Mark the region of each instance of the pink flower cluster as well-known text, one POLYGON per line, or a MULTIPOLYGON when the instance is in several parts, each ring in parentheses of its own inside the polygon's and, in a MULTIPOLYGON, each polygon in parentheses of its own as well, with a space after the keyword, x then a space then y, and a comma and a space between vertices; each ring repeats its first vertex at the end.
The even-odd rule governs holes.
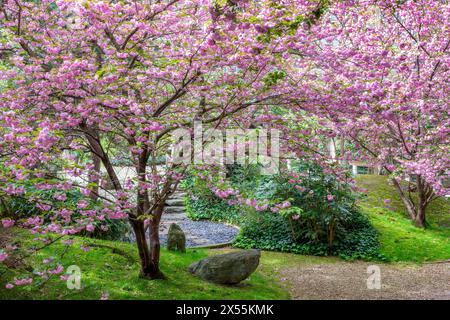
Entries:
POLYGON ((14 220, 8 219, 4 219, 2 220, 1 220, 3 228, 10 228, 10 227, 14 226, 15 222, 14 220))

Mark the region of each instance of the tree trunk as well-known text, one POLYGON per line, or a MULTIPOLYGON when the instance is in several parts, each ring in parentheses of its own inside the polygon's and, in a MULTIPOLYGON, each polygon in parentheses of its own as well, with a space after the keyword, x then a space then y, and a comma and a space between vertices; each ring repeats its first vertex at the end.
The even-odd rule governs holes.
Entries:
POLYGON ((139 220, 130 220, 134 232, 136 237, 136 242, 138 249, 140 259, 141 263, 140 277, 146 279, 152 280, 157 279, 166 279, 159 269, 159 234, 157 233, 158 242, 158 246, 151 251, 150 251, 145 235, 145 231, 144 222, 139 220), (155 255, 158 259, 154 260, 155 255))
POLYGON ((421 176, 417 176, 417 186, 418 198, 417 213, 414 222, 417 227, 425 228, 426 224, 426 216, 425 214, 427 205, 428 205, 427 199, 427 195, 426 195, 428 187, 425 181, 421 176))
POLYGON ((92 153, 91 152, 94 168, 93 166, 92 172, 89 177, 89 182, 92 183, 96 183, 95 187, 92 187, 92 191, 90 195, 90 198, 94 201, 98 200, 99 189, 99 185, 98 185, 101 167, 101 160, 96 154, 92 153))
POLYGON ((412 220, 415 220, 416 215, 416 211, 415 204, 409 198, 405 193, 405 192, 402 188, 401 184, 400 184, 395 178, 391 180, 398 191, 401 199, 404 204, 409 215, 412 220))
POLYGON ((150 251, 151 261, 154 266, 155 266, 158 276, 158 278, 165 279, 165 277, 159 269, 160 255, 160 247, 159 226, 159 221, 154 221, 153 219, 150 223, 149 233, 150 239, 150 251))
POLYGON ((97 131, 93 128, 89 128, 85 123, 81 123, 80 127, 85 133, 87 139, 92 150, 93 155, 99 157, 103 164, 106 170, 111 183, 112 183, 114 190, 118 191, 122 190, 122 186, 110 161, 108 154, 104 150, 101 144, 101 140, 99 135, 97 131))
POLYGON ((414 220, 414 222, 417 227, 424 228, 426 227, 426 216, 425 211, 426 208, 420 205, 418 211, 414 220))
POLYGON ((429 186, 428 187, 422 178, 423 177, 417 176, 417 204, 415 204, 405 192, 402 188, 400 184, 397 180, 393 179, 394 186, 396 187, 399 192, 400 197, 405 206, 410 217, 413 222, 417 227, 424 228, 426 227, 426 209, 430 201, 426 194, 431 190, 429 186))

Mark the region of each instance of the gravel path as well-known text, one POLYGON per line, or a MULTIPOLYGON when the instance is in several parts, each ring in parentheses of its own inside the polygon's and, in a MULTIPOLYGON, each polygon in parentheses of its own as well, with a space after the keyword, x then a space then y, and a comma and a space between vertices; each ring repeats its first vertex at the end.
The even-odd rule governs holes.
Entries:
MULTIPOLYGON (((239 228, 222 223, 218 223, 204 220, 202 221, 193 221, 187 218, 185 211, 184 201, 185 193, 181 191, 178 191, 172 195, 166 203, 167 205, 161 221, 160 230, 160 240, 162 245, 166 245, 167 241, 167 234, 171 224, 174 223, 181 227, 186 236, 186 247, 207 246, 231 242, 237 235, 239 231, 239 228)), ((125 237, 124 241, 133 242, 136 240, 134 234, 131 230, 125 237)))
MULTIPOLYGON (((224 224, 207 221, 196 221, 186 220, 177 223, 186 234, 186 247, 192 247, 206 245, 211 245, 224 243, 231 242, 236 236, 239 231, 236 227, 224 224)), ((165 246, 167 239, 167 234, 161 234, 161 241, 165 246)))
MULTIPOLYGON (((194 221, 186 219, 182 220, 176 222, 184 232, 186 236, 186 247, 207 246, 232 242, 239 232, 239 228, 230 225, 208 221, 194 221)), ((161 244, 165 246, 167 242, 167 232, 170 224, 162 224, 160 232, 160 238, 161 244)), ((135 242, 135 238, 134 234, 130 229, 130 231, 123 240, 127 242, 135 242)))
POLYGON ((173 194, 166 203, 167 205, 165 212, 162 217, 160 231, 160 238, 163 245, 165 245, 167 241, 167 233, 171 224, 176 223, 184 232, 186 236, 186 247, 206 246, 231 242, 236 236, 239 231, 238 228, 223 223, 219 223, 208 221, 193 221, 187 218, 185 208, 184 200, 187 195, 184 191, 179 190, 173 194))
POLYGON ((412 265, 380 264, 360 262, 337 262, 339 263, 301 266, 285 268, 280 270, 280 279, 289 289, 293 298, 298 300, 321 299, 336 300, 347 299, 351 300, 358 299, 429 299, 450 300, 450 263, 425 264, 421 266, 412 265), (367 268, 372 265, 379 265, 381 273, 381 289, 368 289, 367 284, 368 277, 367 268))

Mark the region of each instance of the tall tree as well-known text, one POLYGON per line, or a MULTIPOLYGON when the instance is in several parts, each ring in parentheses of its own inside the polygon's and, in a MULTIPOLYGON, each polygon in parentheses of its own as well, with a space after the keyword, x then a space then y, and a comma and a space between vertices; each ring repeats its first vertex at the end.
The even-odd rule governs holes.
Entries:
POLYGON ((449 193, 449 186, 444 183, 449 174, 450 162, 449 154, 450 142, 449 98, 450 90, 450 6, 448 2, 431 0, 405 1, 384 0, 380 1, 365 1, 333 2, 320 22, 301 32, 311 36, 309 43, 304 41, 305 36, 301 35, 293 47, 294 61, 288 62, 293 74, 298 73, 297 79, 307 76, 309 85, 306 94, 302 92, 302 100, 306 95, 310 104, 306 108, 324 120, 324 124, 334 131, 334 135, 344 136, 352 142, 358 152, 345 154, 347 159, 360 159, 384 168, 389 173, 411 218, 418 227, 426 226, 426 208, 432 200, 449 193), (404 185, 407 177, 409 186, 404 185))
POLYGON ((164 277, 159 268, 160 245, 159 226, 167 198, 177 187, 185 168, 169 162, 162 171, 157 165, 158 159, 168 154, 171 131, 180 128, 191 128, 194 120, 202 120, 205 126, 221 127, 227 123, 227 118, 240 117, 243 121, 258 108, 281 94, 267 85, 267 78, 278 63, 281 53, 287 50, 286 44, 279 39, 271 41, 261 36, 272 27, 291 20, 294 12, 308 12, 308 3, 304 1, 285 1, 276 5, 271 1, 209 1, 205 0, 125 1, 95 1, 45 0, 35 1, 9 0, 0 2, 2 58, 12 67, 1 74, 1 80, 8 84, 0 93, 0 121, 5 134, 0 140, 2 156, 4 193, 29 197, 22 185, 30 181, 39 188, 59 190, 55 205, 33 198, 42 210, 44 219, 34 217, 18 223, 40 233, 55 232, 65 235, 93 229, 93 222, 108 216, 113 219, 127 218, 135 233, 141 264, 141 277, 152 279, 164 277), (81 200, 76 208, 64 208, 65 192, 73 188, 80 189, 87 199, 97 199, 103 203, 103 207, 81 200), (135 175, 123 181, 111 161, 120 156, 133 164, 135 175), (73 160, 73 151, 90 152, 92 161, 81 163, 73 160), (149 224, 150 247, 146 239, 146 220, 149 224), (97 159, 101 161, 105 176, 100 173, 97 159), (55 163, 65 172, 55 172, 55 163))

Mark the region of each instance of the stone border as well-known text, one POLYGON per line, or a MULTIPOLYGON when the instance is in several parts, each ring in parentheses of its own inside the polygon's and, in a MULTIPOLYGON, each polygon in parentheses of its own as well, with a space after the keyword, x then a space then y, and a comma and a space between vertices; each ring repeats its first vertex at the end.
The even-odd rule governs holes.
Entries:
POLYGON ((231 247, 232 246, 232 242, 224 242, 226 243, 221 243, 208 245, 198 246, 191 247, 187 247, 187 249, 216 249, 220 248, 231 247))

